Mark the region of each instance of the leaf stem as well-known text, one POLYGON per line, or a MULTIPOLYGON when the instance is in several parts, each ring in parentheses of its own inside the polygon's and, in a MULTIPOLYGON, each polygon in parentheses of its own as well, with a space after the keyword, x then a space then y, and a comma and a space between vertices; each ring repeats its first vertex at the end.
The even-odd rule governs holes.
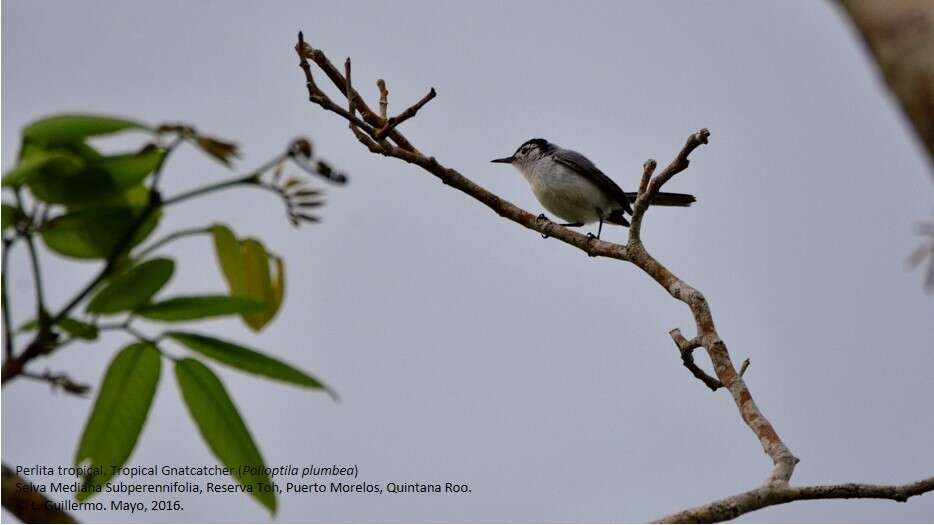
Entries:
POLYGON ((289 152, 283 152, 268 161, 249 174, 225 180, 188 191, 167 199, 163 200, 163 206, 167 206, 181 202, 201 195, 243 184, 257 184, 261 175, 277 164, 281 162, 290 156, 289 152))
POLYGON ((11 324, 11 315, 9 309, 9 300, 7 290, 7 285, 6 276, 9 268, 8 263, 8 254, 14 240, 3 238, 2 265, 2 269, 0 269, 0 294, 2 294, 2 304, 0 308, 2 308, 4 341, 4 351, 5 359, 10 359, 13 355, 15 331, 11 324))
MULTIPOLYGON (((36 318, 39 324, 39 329, 40 337, 45 337, 50 330, 51 323, 49 322, 48 313, 45 307, 44 291, 43 287, 42 276, 37 253, 31 231, 29 232, 19 232, 26 242, 28 250, 35 285, 37 306, 37 313, 36 318)), ((21 192, 18 187, 14 191, 18 207, 22 210, 25 209, 21 192)), ((30 224, 35 218, 30 216, 30 224)))
POLYGON ((174 204, 202 195, 234 186, 244 184, 252 184, 256 182, 257 177, 254 173, 247 176, 242 176, 235 178, 226 180, 213 184, 201 187, 175 196, 164 201, 163 205, 168 206, 174 204))
POLYGON ((211 232, 211 227, 199 227, 180 230, 172 233, 156 241, 136 254, 133 259, 141 259, 152 252, 166 244, 178 239, 194 235, 207 234, 211 232))
POLYGON ((165 154, 163 155, 155 169, 155 171, 152 182, 150 186, 151 191, 157 191, 158 185, 162 172, 162 167, 168 157, 184 140, 183 136, 180 132, 166 148, 165 154))

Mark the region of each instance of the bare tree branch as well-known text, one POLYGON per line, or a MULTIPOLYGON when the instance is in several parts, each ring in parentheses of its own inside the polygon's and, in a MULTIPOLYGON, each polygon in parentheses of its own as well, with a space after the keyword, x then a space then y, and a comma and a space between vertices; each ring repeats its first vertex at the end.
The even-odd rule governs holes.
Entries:
MULTIPOLYGON (((683 365, 698 379, 714 392, 724 385, 717 379, 710 376, 697 366, 693 357, 693 351, 701 346, 701 342, 696 338, 689 341, 682 335, 679 329, 673 329, 670 334, 676 345, 679 349, 683 365)), ((742 371, 739 375, 742 376, 742 371)))
MULTIPOLYGON (((652 198, 668 181, 688 167, 690 153, 709 141, 710 131, 702 129, 690 135, 679 153, 665 169, 653 176, 657 164, 651 159, 644 164, 641 184, 635 204, 627 244, 617 244, 586 236, 537 216, 492 193, 455 170, 444 166, 433 157, 424 155, 384 117, 386 113, 374 114, 344 76, 334 67, 323 53, 304 42, 300 32, 296 48, 312 102, 359 126, 352 108, 359 110, 366 127, 360 126, 370 141, 358 138, 371 151, 416 165, 452 187, 480 202, 505 219, 579 249, 591 256, 602 256, 632 263, 652 278, 673 297, 687 305, 695 321, 696 336, 688 341, 677 328, 670 333, 679 350, 683 364, 712 391, 724 387, 729 391, 742 419, 754 434, 773 463, 773 471, 761 488, 710 504, 711 508, 720 509, 719 503, 736 511, 703 511, 707 506, 676 515, 682 519, 694 518, 705 521, 731 518, 764 506, 802 499, 850 497, 880 497, 868 494, 908 494, 904 488, 864 488, 874 486, 844 486, 791 488, 789 482, 798 461, 757 406, 744 380, 733 364, 726 345, 717 333, 710 308, 703 294, 677 277, 647 251, 640 238, 642 221, 652 198), (350 113, 331 102, 316 85, 306 58, 310 58, 341 93, 350 98, 350 113), (713 365, 715 377, 708 375, 694 363, 692 352, 700 347, 705 349, 713 365), (390 141, 379 142, 383 130, 390 141), (773 503, 762 504, 762 498, 773 503)), ((418 109, 434 97, 433 89, 426 97, 398 116, 396 124, 414 116, 418 109)), ((384 82, 380 87, 381 105, 386 93, 384 82)))
POLYGON ((22 371, 21 376, 32 379, 36 381, 48 383, 54 390, 60 389, 67 393, 79 396, 84 396, 91 391, 91 386, 84 384, 75 382, 66 374, 54 374, 47 370, 41 374, 27 371, 22 371))
POLYGON ((18 475, 4 463, 2 469, 2 506, 24 523, 73 523, 77 522, 71 515, 57 507, 40 492, 36 491, 27 491, 16 488, 19 483, 21 487, 27 486, 29 482, 18 475))
POLYGON ((727 521, 747 513, 767 507, 797 501, 831 499, 887 499, 905 503, 909 498, 934 490, 934 477, 905 485, 889 486, 853 483, 837 485, 807 486, 800 487, 784 486, 765 486, 661 518, 655 523, 705 523, 727 521))
POLYGON ((414 105, 408 108, 397 116, 387 119, 386 124, 376 132, 374 139, 381 140, 398 125, 411 118, 417 114, 418 110, 426 104, 436 96, 436 90, 432 87, 427 95, 426 95, 414 105))

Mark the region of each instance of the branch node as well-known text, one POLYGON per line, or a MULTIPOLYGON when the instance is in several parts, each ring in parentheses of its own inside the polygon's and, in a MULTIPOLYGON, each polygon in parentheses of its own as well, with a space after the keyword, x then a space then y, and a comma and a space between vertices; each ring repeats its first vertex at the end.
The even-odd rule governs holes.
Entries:
POLYGON ((750 359, 746 358, 743 362, 740 369, 739 373, 739 377, 743 377, 748 368, 750 364, 750 359))

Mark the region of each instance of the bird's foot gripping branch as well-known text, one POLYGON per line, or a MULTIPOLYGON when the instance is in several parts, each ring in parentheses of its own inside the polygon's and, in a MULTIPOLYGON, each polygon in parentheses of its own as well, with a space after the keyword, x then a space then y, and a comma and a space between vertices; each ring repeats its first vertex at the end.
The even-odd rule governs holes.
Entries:
POLYGON ((322 50, 312 47, 300 32, 295 48, 311 102, 346 120, 353 136, 371 152, 413 164, 481 203, 505 219, 579 249, 591 256, 607 257, 631 263, 642 270, 666 290, 672 297, 688 306, 695 321, 696 335, 688 340, 677 328, 670 333, 684 366, 711 390, 726 389, 730 394, 742 419, 754 434, 773 463, 773 470, 763 485, 750 491, 665 517, 661 521, 699 522, 722 521, 768 506, 809 499, 860 498, 884 498, 902 501, 912 496, 934 490, 934 478, 903 486, 881 486, 857 484, 804 487, 792 487, 789 483, 798 461, 754 401, 743 377, 748 361, 737 372, 726 345, 717 332, 709 305, 703 294, 677 277, 647 251, 641 239, 641 227, 649 205, 665 184, 688 167, 690 153, 709 142, 710 132, 705 129, 692 133, 676 157, 656 175, 657 162, 650 160, 644 164, 640 187, 634 203, 628 243, 620 244, 603 241, 574 231, 524 210, 475 183, 456 170, 443 165, 435 157, 422 153, 398 128, 414 116, 437 95, 433 88, 420 100, 397 115, 390 118, 388 111, 388 91, 383 80, 377 80, 379 113, 373 111, 352 83, 350 57, 345 61, 343 73, 334 66, 322 50), (337 104, 319 87, 312 71, 312 62, 346 100, 346 104, 337 104), (706 351, 713 365, 714 376, 704 371, 694 362, 693 352, 701 347, 706 351))

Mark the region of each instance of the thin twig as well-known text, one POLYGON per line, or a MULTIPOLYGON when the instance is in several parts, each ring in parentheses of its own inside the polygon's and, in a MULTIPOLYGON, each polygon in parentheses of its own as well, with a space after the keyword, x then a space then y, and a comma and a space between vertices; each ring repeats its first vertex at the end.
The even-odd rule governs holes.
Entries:
POLYGON ((389 93, 385 83, 384 79, 377 79, 377 85, 379 92, 379 114, 382 119, 387 119, 388 109, 388 97, 389 93))
POLYGON ((697 339, 688 340, 684 337, 679 329, 674 329, 669 333, 679 350, 683 365, 692 373, 692 375, 701 381, 709 388, 714 391, 724 386, 722 383, 705 372, 694 362, 693 351, 702 346, 701 340, 697 339))
POLYGON ((640 191, 636 201, 633 205, 633 210, 629 232, 629 242, 640 242, 642 221, 651 201, 661 188, 665 184, 675 175, 685 170, 689 165, 689 155, 700 145, 708 143, 710 132, 705 128, 690 135, 681 150, 676 157, 663 171, 651 178, 646 187, 645 191, 640 191))
POLYGON ((134 259, 140 260, 159 248, 169 243, 182 238, 190 236, 206 234, 211 233, 211 227, 198 227, 196 228, 192 228, 180 230, 172 233, 154 242, 134 255, 134 259))
POLYGON ((899 502, 904 502, 911 498, 934 490, 934 477, 903 485, 876 485, 856 483, 797 487, 789 486, 765 486, 661 518, 655 523, 708 523, 726 521, 756 510, 795 501, 834 499, 887 499, 899 502))
POLYGON ((169 145, 165 149, 164 153, 154 171, 153 179, 150 186, 150 191, 158 191, 158 186, 163 170, 163 166, 166 160, 169 156, 185 139, 184 133, 178 133, 169 145))
POLYGON ((89 385, 77 383, 72 380, 65 374, 53 374, 48 371, 39 374, 27 371, 21 373, 22 377, 33 379, 37 381, 48 383, 54 388, 60 388, 66 392, 79 396, 84 396, 92 389, 89 385))
POLYGON ((642 195, 647 191, 649 182, 653 173, 657 166, 657 162, 653 159, 647 159, 643 166, 643 173, 638 191, 638 195, 642 195))
MULTIPOLYGON (((383 141, 382 146, 362 132, 355 124, 353 120, 349 120, 348 125, 355 137, 368 148, 371 152, 378 153, 384 153, 384 148, 391 147, 383 141)), ((351 73, 351 60, 349 56, 345 62, 345 67, 346 93, 353 94, 347 97, 348 103, 348 112, 352 117, 356 117, 356 100, 358 95, 354 96, 356 93, 352 86, 351 73)))
MULTIPOLYGON (((341 74, 321 50, 313 48, 304 41, 303 33, 299 32, 296 50, 300 58, 300 66, 304 70, 309 91, 309 98, 324 109, 334 112, 346 118, 350 117, 343 108, 334 104, 321 90, 317 90, 313 99, 312 95, 312 87, 314 83, 307 60, 309 58, 316 63, 319 67, 338 89, 342 95, 346 96, 346 84, 341 74)), ((383 126, 385 120, 371 110, 359 94, 355 94, 356 106, 366 124, 365 126, 358 122, 355 122, 360 128, 372 136, 375 132, 375 128, 383 126)), ((400 148, 409 152, 418 153, 416 148, 400 133, 396 129, 388 132, 388 137, 400 148)))
POLYGON ((386 137, 388 133, 392 132, 398 125, 415 116, 420 109, 431 100, 436 97, 436 90, 432 87, 429 92, 420 100, 415 104, 411 106, 397 116, 389 118, 383 127, 375 132, 374 139, 379 141, 386 137))
MULTIPOLYGON (((31 266, 36 294, 37 308, 36 318, 39 324, 39 332, 45 337, 50 329, 51 324, 48 318, 48 311, 46 307, 42 275, 37 252, 33 238, 33 232, 30 227, 30 231, 26 231, 20 232, 26 243, 31 266)), ((24 203, 20 189, 18 187, 14 189, 14 193, 18 208, 25 211, 24 203)), ((32 224, 35 219, 33 215, 29 215, 29 223, 32 224)))

